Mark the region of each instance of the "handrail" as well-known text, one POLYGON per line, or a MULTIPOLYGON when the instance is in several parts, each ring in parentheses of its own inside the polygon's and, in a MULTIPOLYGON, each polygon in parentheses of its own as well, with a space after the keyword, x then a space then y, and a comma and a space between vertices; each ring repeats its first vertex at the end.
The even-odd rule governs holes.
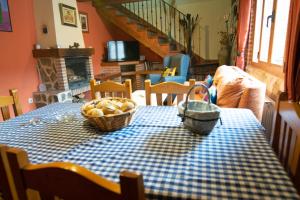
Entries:
POLYGON ((154 29, 158 30, 162 35, 168 35, 168 42, 170 43, 179 45, 180 50, 187 47, 186 35, 183 28, 181 26, 181 20, 185 19, 186 15, 173 6, 167 2, 163 0, 143 0, 141 1, 129 2, 123 3, 117 7, 121 8, 129 13, 129 11, 132 15, 131 17, 135 20, 141 25, 145 27, 150 31, 154 29))
POLYGON ((169 5, 167 6, 174 8, 172 9, 177 9, 175 10, 183 15, 186 15, 183 13, 175 7, 170 4, 167 2, 163 0, 160 0, 166 3, 165 4, 169 5))

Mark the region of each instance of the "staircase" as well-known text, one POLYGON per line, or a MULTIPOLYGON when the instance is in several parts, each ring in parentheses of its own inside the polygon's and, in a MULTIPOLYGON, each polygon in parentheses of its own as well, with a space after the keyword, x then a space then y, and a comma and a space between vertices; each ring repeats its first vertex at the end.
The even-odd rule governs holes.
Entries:
MULTIPOLYGON (((98 0, 93 0, 93 4, 99 15, 109 21, 142 44, 161 57, 165 57, 166 55, 175 54, 186 50, 186 39, 185 34, 180 22, 185 16, 185 15, 174 7, 163 0, 158 0, 122 1, 119 0, 119 3, 109 3, 108 1, 98 0)), ((193 56, 197 63, 203 63, 206 61, 200 57, 200 53, 193 49, 194 56, 193 56)))

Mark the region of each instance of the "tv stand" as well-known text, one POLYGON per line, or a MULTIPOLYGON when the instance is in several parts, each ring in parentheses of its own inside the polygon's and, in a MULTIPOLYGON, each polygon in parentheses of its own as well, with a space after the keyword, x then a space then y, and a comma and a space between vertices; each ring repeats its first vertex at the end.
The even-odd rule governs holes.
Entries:
POLYGON ((118 82, 122 82, 126 79, 131 79, 132 81, 132 86, 133 90, 140 89, 142 89, 144 84, 144 78, 139 74, 137 74, 134 72, 144 70, 144 62, 136 61, 119 61, 121 62, 115 61, 117 62, 102 62, 100 72, 101 70, 101 74, 120 74, 120 76, 113 79, 113 80, 118 82))
POLYGON ((140 61, 105 61, 104 63, 103 61, 101 65, 102 67, 107 66, 115 66, 130 65, 137 65, 141 63, 140 61))

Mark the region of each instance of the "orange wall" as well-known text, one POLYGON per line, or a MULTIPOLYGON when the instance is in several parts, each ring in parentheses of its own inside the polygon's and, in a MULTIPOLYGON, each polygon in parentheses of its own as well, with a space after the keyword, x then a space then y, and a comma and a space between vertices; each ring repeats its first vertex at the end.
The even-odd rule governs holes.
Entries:
POLYGON ((33 10, 33 0, 20 0, 22 1, 8 0, 13 31, 14 32, 0 32, 0 95, 8 95, 8 91, 10 88, 14 88, 18 89, 22 105, 23 111, 26 112, 35 108, 34 104, 28 104, 28 98, 32 97, 32 92, 37 90, 38 83, 38 75, 35 66, 36 62, 32 55, 32 48, 36 41, 36 35, 33 10))
MULTIPOLYGON (((27 112, 35 108, 34 104, 28 104, 28 98, 32 97, 32 93, 38 90, 39 79, 36 69, 36 62, 32 55, 32 51, 33 47, 36 42, 36 34, 34 18, 33 0, 22 0, 18 1, 12 0, 8 0, 13 30, 12 32, 0 32, 0 95, 8 95, 8 90, 11 88, 15 88, 19 90, 19 94, 22 105, 23 112, 27 112)), ((89 2, 78 3, 78 11, 88 12, 89 26, 89 33, 83 33, 86 47, 92 46, 95 50, 95 55, 93 55, 93 59, 94 73, 96 74, 100 72, 101 61, 104 53, 104 46, 108 40, 117 39, 124 40, 130 38, 129 36, 116 27, 111 28, 111 24, 104 23, 95 10, 89 2), (112 34, 111 29, 117 34, 112 34)), ((156 60, 160 58, 141 45, 141 54, 146 55, 146 59, 151 60, 156 60)))
POLYGON ((104 54, 104 47, 106 44, 107 40, 112 40, 112 36, 111 36, 102 20, 98 15, 95 9, 90 2, 83 2, 81 3, 77 3, 79 11, 88 13, 88 17, 89 31, 88 33, 83 33, 85 45, 87 47, 91 46, 96 49, 95 50, 95 55, 92 56, 93 60, 94 74, 96 74, 100 73, 100 67, 102 58, 104 54))

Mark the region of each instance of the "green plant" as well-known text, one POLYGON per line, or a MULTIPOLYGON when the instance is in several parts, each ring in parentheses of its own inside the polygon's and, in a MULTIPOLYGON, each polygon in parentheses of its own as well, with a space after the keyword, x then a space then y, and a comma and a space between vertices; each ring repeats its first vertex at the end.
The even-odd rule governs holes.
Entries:
POLYGON ((184 18, 180 19, 180 25, 182 26, 184 33, 186 45, 186 50, 187 54, 189 54, 191 58, 193 53, 192 48, 192 44, 193 34, 195 30, 195 29, 198 25, 199 21, 199 18, 198 13, 195 17, 190 14, 186 14, 184 18))
POLYGON ((226 14, 225 16, 224 14, 224 19, 226 31, 221 31, 217 33, 220 35, 220 39, 219 40, 220 44, 228 46, 232 46, 235 34, 235 29, 233 29, 233 22, 230 20, 231 18, 230 14, 226 14))

